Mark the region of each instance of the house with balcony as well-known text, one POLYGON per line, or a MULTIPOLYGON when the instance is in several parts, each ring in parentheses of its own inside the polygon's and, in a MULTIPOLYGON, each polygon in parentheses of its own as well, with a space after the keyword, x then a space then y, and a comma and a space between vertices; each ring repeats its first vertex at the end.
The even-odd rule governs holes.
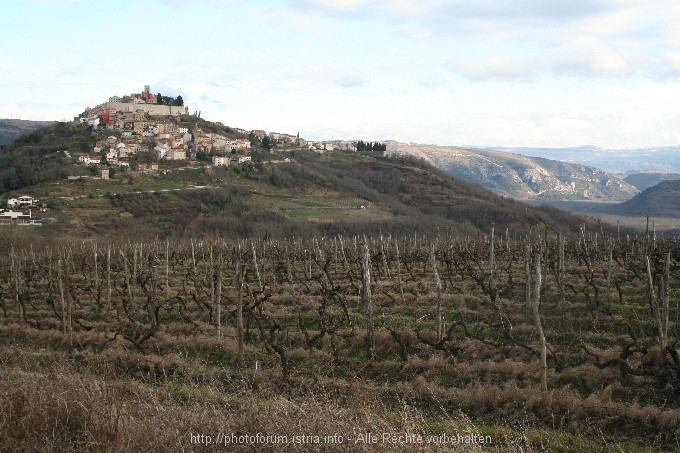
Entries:
POLYGON ((12 198, 8 199, 7 203, 7 207, 11 209, 21 208, 32 207, 39 201, 30 196, 23 195, 16 198, 12 198))

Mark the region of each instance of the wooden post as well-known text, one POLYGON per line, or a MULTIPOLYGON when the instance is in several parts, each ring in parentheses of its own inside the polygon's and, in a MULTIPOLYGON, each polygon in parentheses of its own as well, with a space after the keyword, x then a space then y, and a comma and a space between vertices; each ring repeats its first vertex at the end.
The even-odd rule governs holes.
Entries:
POLYGON ((221 249, 217 260, 216 279, 216 286, 215 309, 215 329, 216 327, 215 335, 217 339, 221 339, 221 303, 222 281, 222 270, 223 258, 222 251, 221 249))
POLYGON ((210 285, 210 302, 214 310, 215 304, 216 280, 216 275, 214 258, 213 253, 213 245, 211 242, 209 249, 209 264, 208 277, 210 285))
POLYGON ((112 306, 112 295, 111 272, 111 248, 109 244, 107 251, 107 300, 109 311, 112 306))
POLYGON ((24 322, 25 318, 25 313, 23 301, 20 295, 20 266, 13 248, 11 254, 11 272, 12 276, 14 293, 14 298, 15 304, 17 308, 20 322, 24 322))
POLYGON ((170 300, 169 291, 169 241, 170 240, 166 239, 165 250, 165 278, 166 300, 170 300))
POLYGON ((196 265, 195 250, 194 241, 195 240, 191 239, 191 249, 192 263, 192 267, 194 275, 196 274, 196 265))
POLYGON ((606 277, 607 292, 606 296, 608 304, 611 302, 611 279, 613 264, 613 245, 610 239, 609 243, 608 254, 608 265, 606 277))
POLYGON ((65 339, 67 333, 66 324, 66 315, 65 298, 64 291, 63 272, 62 270, 63 266, 63 262, 61 258, 59 258, 57 265, 58 285, 60 297, 60 309, 61 315, 62 333, 65 339))
POLYGON ((558 233, 558 282, 560 298, 559 304, 562 309, 566 309, 565 286, 565 275, 564 277, 565 269, 565 244, 564 239, 560 233, 558 233))
POLYGON ((373 314, 373 308, 371 295, 370 258, 370 252, 365 235, 364 238, 362 248, 362 289, 361 293, 362 297, 362 301, 366 310, 366 340, 368 361, 372 361, 374 357, 374 337, 373 314))
POLYGON ((531 286, 531 247, 529 243, 529 239, 527 239, 525 243, 524 247, 525 283, 525 303, 527 314, 531 314, 532 309, 531 286))
POLYGON ((237 311, 236 315, 237 333, 237 365, 242 369, 244 365, 244 337, 243 314, 243 296, 242 291, 244 284, 245 270, 241 265, 241 258, 239 253, 236 263, 236 275, 237 297, 237 311))
MULTIPOLYGON (((645 256, 648 281, 648 294, 650 306, 651 306, 654 319, 657 325, 659 346, 662 354, 663 355, 667 345, 667 339, 666 337, 667 331, 664 330, 664 325, 667 329, 667 319, 664 320, 664 315, 667 314, 667 307, 661 308, 655 292, 650 260, 649 256, 645 256)), ((663 283, 661 283, 662 295, 662 304, 667 303, 664 299, 663 290, 663 283)))
POLYGON ((102 307, 101 304, 101 298, 98 271, 98 246, 95 242, 93 249, 94 261, 94 280, 95 292, 97 304, 97 311, 100 311, 102 307))
POLYGON ((380 234, 380 248, 382 259, 382 263, 384 270, 385 276, 386 274, 387 279, 391 279, 391 275, 389 267, 387 260, 386 253, 384 245, 384 239, 382 234, 380 234))
POLYGON ((666 347, 668 343, 668 332, 669 310, 669 287, 668 289, 669 282, 670 260, 670 252, 667 252, 665 256, 664 267, 664 273, 662 279, 662 293, 661 297, 662 307, 662 328, 663 342, 662 357, 664 356, 666 347))
POLYGON ((339 235, 339 237, 340 251, 343 262, 343 271, 346 271, 347 264, 347 260, 345 252, 343 239, 342 235, 339 235))
POLYGON ((68 340, 69 348, 72 348, 73 344, 73 329, 72 322, 73 302, 72 297, 70 291, 70 279, 69 264, 71 256, 71 250, 67 250, 64 262, 64 283, 66 303, 66 327, 68 334, 68 340))
POLYGON ((489 288, 491 289, 493 285, 493 277, 495 261, 494 241, 495 231, 495 224, 492 223, 491 233, 490 233, 489 256, 489 288))
POLYGON ((433 275, 435 282, 437 299, 436 300, 436 308, 435 315, 436 327, 436 331, 437 341, 441 341, 443 334, 442 303, 441 305, 442 286, 441 281, 437 269, 436 262, 435 246, 433 242, 431 249, 431 262, 433 275))
POLYGON ((131 284, 130 282, 131 288, 132 292, 133 290, 133 295, 137 295, 137 291, 133 288, 134 285, 137 281, 137 266, 138 262, 137 257, 137 245, 133 243, 133 252, 132 271, 131 284))
POLYGON ((121 248, 120 252, 123 260, 125 278, 126 298, 123 298, 123 309, 129 317, 129 307, 132 303, 133 295, 131 287, 132 285, 130 273, 129 271, 127 258, 123 250, 121 248))
POLYGON ((541 268, 541 256, 539 252, 534 255, 535 265, 535 282, 534 297, 532 307, 533 316, 536 329, 540 344, 540 356, 541 378, 541 387, 542 391, 547 391, 547 349, 545 337, 542 328, 539 310, 541 285, 542 281, 541 268))
POLYGON ((394 240, 396 252, 397 276, 398 284, 402 305, 404 302, 404 293, 401 276, 400 254, 399 250, 398 241, 399 243, 398 238, 395 238, 395 242, 394 240))

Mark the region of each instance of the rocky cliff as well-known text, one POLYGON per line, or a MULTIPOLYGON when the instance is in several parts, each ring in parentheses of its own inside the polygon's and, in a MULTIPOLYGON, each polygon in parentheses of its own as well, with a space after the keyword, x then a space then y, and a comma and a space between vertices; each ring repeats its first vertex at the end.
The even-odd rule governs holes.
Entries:
POLYGON ((532 157, 486 149, 435 146, 389 141, 387 145, 387 153, 414 155, 457 177, 479 184, 501 195, 521 200, 584 200, 610 202, 627 200, 638 194, 638 189, 623 180, 596 168, 537 157, 532 157))

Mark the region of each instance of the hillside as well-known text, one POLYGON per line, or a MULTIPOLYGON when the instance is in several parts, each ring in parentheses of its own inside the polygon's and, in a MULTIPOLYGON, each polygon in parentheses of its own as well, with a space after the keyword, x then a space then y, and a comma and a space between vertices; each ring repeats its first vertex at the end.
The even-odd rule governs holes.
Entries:
POLYGON ((80 171, 73 165, 78 161, 74 158, 68 158, 69 153, 84 152, 94 147, 96 138, 88 128, 83 128, 71 123, 58 122, 34 131, 16 138, 11 144, 0 147, 0 194, 13 190, 17 190, 40 183, 64 179, 69 175, 76 174, 80 171))
POLYGON ((630 198, 638 192, 634 187, 622 180, 595 168, 536 157, 531 157, 494 150, 407 144, 395 142, 388 142, 388 153, 399 155, 413 155, 424 159, 450 174, 468 181, 482 185, 498 194, 522 200, 579 200, 602 201, 622 201, 630 198))
POLYGON ((680 198, 680 180, 667 180, 645 190, 631 199, 625 202, 620 204, 602 207, 597 211, 626 216, 642 216, 669 217, 680 218, 680 204, 677 203, 680 198))
MULTIPOLYGON (((419 159, 342 151, 321 154, 276 143, 271 151, 255 143, 247 152, 250 161, 222 166, 211 165, 210 157, 215 151, 194 151, 201 145, 194 139, 185 145, 192 155, 180 160, 161 159, 152 149, 154 141, 124 139, 121 131, 72 122, 55 124, 22 137, 0 151, 0 191, 3 199, 24 194, 37 198, 49 208, 43 216, 51 220, 35 234, 53 238, 77 239, 126 238, 182 238, 209 235, 247 237, 280 237, 312 234, 333 235, 341 232, 351 234, 388 232, 398 234, 441 233, 486 234, 494 223, 498 231, 523 234, 535 225, 545 224, 565 231, 576 231, 585 219, 548 207, 531 207, 497 195, 481 186, 450 175, 419 159), (125 166, 117 165, 118 160, 106 161, 108 143, 118 143, 114 148, 135 146, 140 149, 124 159, 125 166), (103 159, 95 165, 79 164, 79 157, 103 159), (110 169, 111 179, 99 179, 103 168, 110 169)), ((170 121, 191 131, 233 136, 228 127, 191 116, 180 116, 170 121)), ((543 180, 536 175, 533 185, 539 190, 543 180)), ((547 160, 542 168, 561 165, 547 160)), ((535 169, 527 167, 524 172, 530 174, 535 169)), ((514 165, 509 159, 503 165, 514 165)))
POLYGON ((641 191, 651 187, 663 181, 680 179, 680 174, 676 173, 660 172, 642 172, 638 173, 631 173, 626 175, 623 180, 634 186, 641 191))
POLYGON ((209 166, 183 169, 169 169, 155 175, 122 170, 109 180, 87 178, 53 181, 26 188, 21 192, 37 197, 49 207, 45 217, 55 219, 30 233, 45 238, 83 239, 120 238, 185 238, 209 235, 228 237, 285 237, 316 234, 326 235, 388 232, 395 234, 487 234, 493 222, 500 233, 525 234, 532 225, 545 224, 558 227, 565 232, 576 232, 585 219, 547 207, 532 207, 497 196, 485 189, 450 176, 422 162, 345 152, 322 155, 307 151, 293 151, 288 163, 265 162, 231 168, 209 166))
POLYGON ((21 120, 15 119, 0 119, 0 145, 4 145, 8 144, 21 135, 27 134, 41 128, 48 126, 55 122, 21 120))

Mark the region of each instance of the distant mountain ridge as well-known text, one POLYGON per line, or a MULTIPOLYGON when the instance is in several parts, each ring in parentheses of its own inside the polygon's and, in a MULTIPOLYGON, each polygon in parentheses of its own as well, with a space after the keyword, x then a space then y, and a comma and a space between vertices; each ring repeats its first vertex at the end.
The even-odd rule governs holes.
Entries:
POLYGON ((0 119, 0 145, 5 145, 11 142, 15 139, 24 134, 29 133, 54 123, 54 121, 36 121, 13 119, 0 119))
POLYGON ((680 173, 680 144, 675 146, 647 147, 624 149, 610 149, 591 146, 553 148, 513 147, 490 147, 494 150, 520 154, 528 156, 540 157, 591 166, 613 173, 622 173, 648 171, 667 172, 675 172, 680 173))
POLYGON ((660 172, 643 172, 641 173, 634 173, 626 175, 623 179, 627 182, 633 185, 642 191, 655 185, 663 181, 680 179, 680 174, 676 173, 660 172))
POLYGON ((422 158, 439 168, 454 176, 482 185, 498 194, 522 200, 582 200, 611 202, 628 200, 639 192, 635 187, 621 179, 596 168, 584 165, 487 149, 435 146, 387 141, 387 154, 406 154, 422 158))

